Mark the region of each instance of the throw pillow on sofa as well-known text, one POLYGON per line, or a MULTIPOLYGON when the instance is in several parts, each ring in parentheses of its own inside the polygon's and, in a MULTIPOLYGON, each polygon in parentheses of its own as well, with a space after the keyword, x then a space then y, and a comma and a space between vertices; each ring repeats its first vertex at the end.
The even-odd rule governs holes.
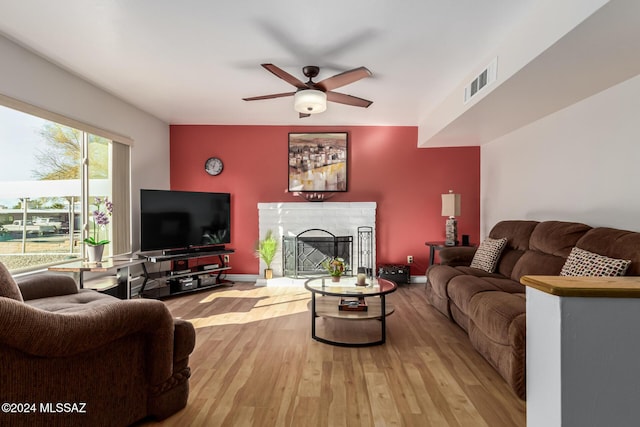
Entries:
POLYGON ((581 249, 577 247, 573 247, 560 273, 561 276, 623 276, 631 263, 631 260, 625 260, 612 258, 581 249))
POLYGON ((493 239, 495 238, 486 238, 480 245, 475 253, 472 261, 469 267, 477 268, 492 273, 495 271, 499 259, 507 243, 507 238, 493 239))

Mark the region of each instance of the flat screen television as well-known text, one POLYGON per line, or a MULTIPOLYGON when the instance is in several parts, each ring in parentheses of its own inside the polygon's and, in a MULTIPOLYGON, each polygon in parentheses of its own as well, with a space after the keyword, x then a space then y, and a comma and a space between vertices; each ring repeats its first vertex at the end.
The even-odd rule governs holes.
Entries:
POLYGON ((166 254, 203 250, 222 246, 231 242, 230 227, 230 193, 218 193, 141 189, 140 194, 141 226, 141 251, 151 251, 162 250, 166 254))

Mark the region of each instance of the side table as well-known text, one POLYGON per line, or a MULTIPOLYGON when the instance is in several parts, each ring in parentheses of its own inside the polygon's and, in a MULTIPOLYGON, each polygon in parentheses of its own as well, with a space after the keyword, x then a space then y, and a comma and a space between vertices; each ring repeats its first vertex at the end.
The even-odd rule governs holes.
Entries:
POLYGON ((109 258, 98 263, 94 262, 87 262, 83 260, 77 260, 66 263, 48 267, 48 271, 75 273, 78 278, 78 287, 84 290, 86 283, 84 275, 87 273, 107 273, 111 271, 115 271, 115 275, 108 276, 103 276, 95 280, 90 280, 87 288, 96 290, 102 292, 117 288, 115 296, 121 299, 131 299, 131 290, 130 267, 141 265, 146 283, 148 274, 144 263, 146 259, 138 259, 134 258, 122 259, 109 258))
POLYGON ((429 247, 429 263, 428 267, 434 264, 435 258, 435 253, 445 248, 452 247, 458 247, 462 246, 467 247, 472 247, 476 245, 465 245, 457 244, 453 246, 447 246, 444 241, 428 241, 424 244, 429 247))

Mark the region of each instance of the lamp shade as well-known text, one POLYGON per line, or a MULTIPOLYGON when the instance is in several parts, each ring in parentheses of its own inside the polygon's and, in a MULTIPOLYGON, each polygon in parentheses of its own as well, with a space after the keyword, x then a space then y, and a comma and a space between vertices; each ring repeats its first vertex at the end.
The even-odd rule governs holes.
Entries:
POLYGON ((442 194, 442 216, 453 217, 460 215, 461 199, 461 195, 450 192, 451 193, 446 194, 442 194))
POLYGON ((325 92, 312 89, 304 89, 295 93, 294 98, 294 108, 297 112, 307 114, 315 114, 323 112, 326 110, 327 97, 325 92))

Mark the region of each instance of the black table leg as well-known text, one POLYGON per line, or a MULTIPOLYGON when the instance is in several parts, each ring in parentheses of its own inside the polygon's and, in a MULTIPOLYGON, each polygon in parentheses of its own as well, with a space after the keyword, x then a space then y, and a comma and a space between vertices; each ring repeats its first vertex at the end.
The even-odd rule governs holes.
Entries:
POLYGON ((316 297, 315 293, 312 292, 311 305, 311 326, 312 338, 317 339, 316 334, 316 297))

